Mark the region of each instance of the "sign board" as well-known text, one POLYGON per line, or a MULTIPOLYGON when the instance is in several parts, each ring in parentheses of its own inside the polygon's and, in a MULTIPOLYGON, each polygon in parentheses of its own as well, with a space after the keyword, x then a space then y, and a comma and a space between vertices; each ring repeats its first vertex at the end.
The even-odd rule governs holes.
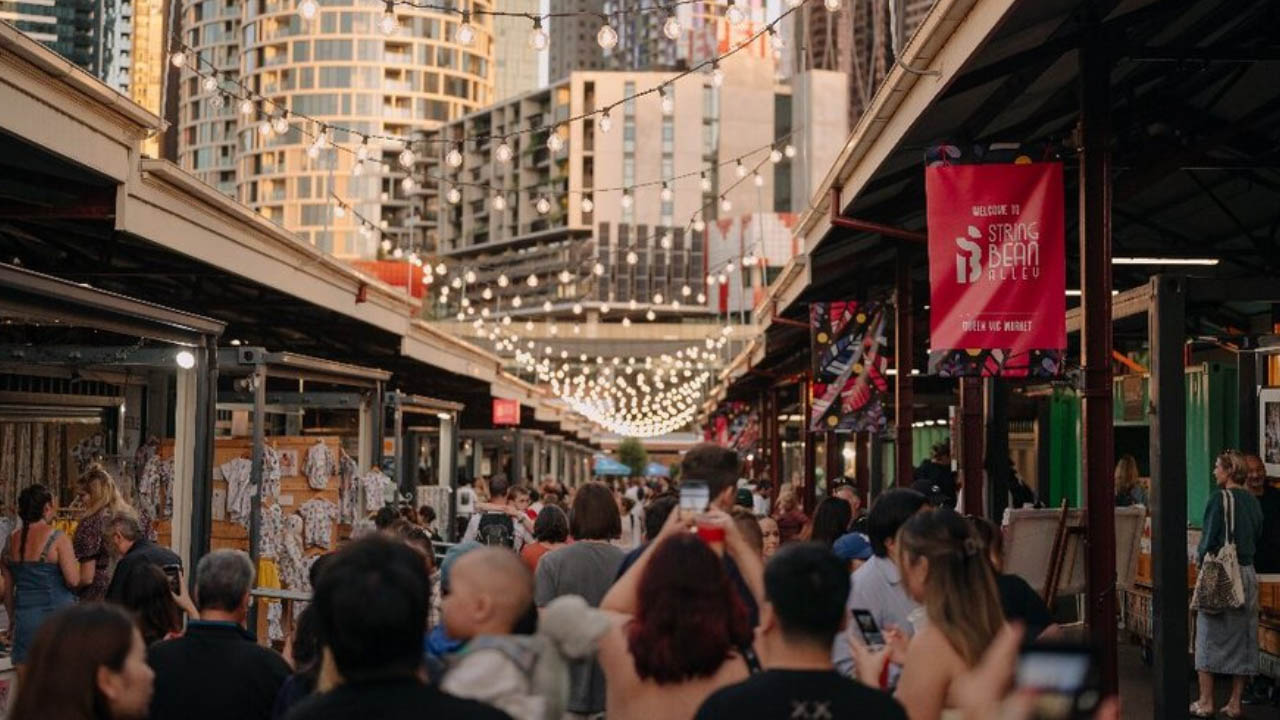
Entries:
POLYGON ((520 409, 519 402, 516 400, 501 398, 494 398, 492 408, 492 421, 494 425, 510 425, 514 426, 520 424, 520 409))
POLYGON ((1065 276, 1063 175, 1061 163, 939 164, 926 168, 926 181, 931 307, 930 373, 945 376, 1053 376, 1059 373, 1065 342, 1065 276))

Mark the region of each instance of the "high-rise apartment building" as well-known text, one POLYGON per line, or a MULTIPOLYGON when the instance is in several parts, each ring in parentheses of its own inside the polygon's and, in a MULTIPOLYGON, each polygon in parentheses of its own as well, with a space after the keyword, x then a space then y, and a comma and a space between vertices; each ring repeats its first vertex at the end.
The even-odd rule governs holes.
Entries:
POLYGON ((604 11, 605 0, 555 0, 552 10, 564 13, 574 12, 591 14, 552 18, 548 29, 550 38, 549 53, 549 79, 553 83, 566 77, 573 71, 597 70, 605 68, 604 52, 597 40, 597 35, 602 25, 601 17, 604 11))
POLYGON ((383 7, 359 0, 325 0, 310 19, 302 18, 293 0, 268 0, 242 5, 234 0, 189 0, 184 10, 183 25, 185 42, 200 51, 202 67, 220 73, 212 87, 187 69, 181 82, 180 163, 186 168, 311 243, 339 257, 366 258, 378 255, 377 235, 366 230, 352 213, 336 212, 337 200, 349 205, 373 225, 409 236, 407 210, 418 188, 404 183, 409 174, 397 160, 407 138, 490 103, 493 95, 492 28, 488 0, 473 0, 472 39, 467 45, 457 42, 461 18, 454 12, 397 5, 391 34, 381 29, 383 7), (223 95, 227 89, 242 95, 244 87, 254 96, 248 107, 223 95), (323 132, 336 146, 315 147, 314 138, 323 132))
POLYGON ((509 302, 518 294, 525 312, 538 309, 546 300, 566 314, 579 299, 595 310, 634 301, 645 307, 658 294, 666 299, 660 312, 672 312, 670 300, 680 300, 683 311, 698 310, 694 297, 702 290, 706 269, 704 231, 695 231, 694 218, 710 221, 718 215, 790 210, 788 159, 770 162, 771 149, 787 145, 791 113, 787 88, 773 83, 772 55, 762 48, 751 47, 725 61, 723 85, 716 88, 709 75, 689 76, 666 87, 670 113, 656 93, 632 97, 671 81, 672 72, 575 72, 544 89, 500 103, 446 125, 431 135, 440 142, 422 170, 428 182, 436 181, 423 215, 430 219, 428 249, 477 273, 477 282, 465 292, 509 302), (609 107, 609 131, 604 131, 598 115, 590 120, 567 121, 609 107), (461 164, 454 168, 445 160, 451 151, 461 152, 461 164), (730 108, 768 108, 765 112, 729 113, 730 108), (565 269, 575 278, 567 286, 558 279, 565 269), (542 278, 535 286, 527 285, 529 274, 542 278))
POLYGON ((104 22, 102 0, 0 0, 0 21, 6 21, 88 71, 96 75, 100 74, 103 45, 102 33, 104 22))
MULTIPOLYGON (((499 101, 537 89, 539 85, 540 52, 529 43, 532 24, 526 17, 498 16, 493 18, 493 60, 495 68, 494 91, 494 100, 499 101)), ((536 16, 540 14, 540 0, 494 0, 494 10, 536 16)))

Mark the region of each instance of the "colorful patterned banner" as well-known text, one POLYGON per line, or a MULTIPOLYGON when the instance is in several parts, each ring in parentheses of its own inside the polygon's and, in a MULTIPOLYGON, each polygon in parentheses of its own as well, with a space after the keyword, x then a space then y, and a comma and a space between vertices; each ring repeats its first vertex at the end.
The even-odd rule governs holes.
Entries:
POLYGON ((885 400, 889 387, 885 372, 888 366, 886 328, 888 314, 885 303, 878 301, 810 303, 811 350, 813 381, 809 430, 842 432, 883 431, 886 427, 885 400))

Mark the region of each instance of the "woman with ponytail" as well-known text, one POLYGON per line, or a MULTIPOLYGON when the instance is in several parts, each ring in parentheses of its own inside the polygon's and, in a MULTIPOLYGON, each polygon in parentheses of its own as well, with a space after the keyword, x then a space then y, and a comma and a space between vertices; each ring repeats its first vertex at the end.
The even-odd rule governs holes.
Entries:
POLYGON ((75 601, 70 589, 78 584, 80 569, 68 537, 50 525, 54 511, 51 493, 44 485, 36 484, 26 488, 20 493, 18 501, 21 526, 11 534, 5 555, 6 604, 12 636, 12 659, 17 666, 25 663, 27 651, 39 627, 49 615, 75 601))
POLYGON ((94 464, 79 478, 79 493, 83 499, 84 514, 77 525, 73 544, 76 556, 81 564, 79 597, 81 601, 100 601, 104 599, 111 578, 112 558, 110 543, 109 521, 112 515, 131 509, 120 493, 114 480, 104 468, 94 464))
MULTIPOLYGON (((923 607, 925 615, 905 648, 900 640, 887 652, 873 653, 859 642, 853 642, 859 677, 875 684, 889 655, 904 666, 895 693, 911 720, 940 720, 946 707, 957 706, 953 684, 976 666, 1005 623, 992 566, 985 555, 985 547, 962 516, 947 508, 916 514, 900 528, 894 554, 908 596, 923 607)), ((900 633, 889 633, 896 640, 900 633)))

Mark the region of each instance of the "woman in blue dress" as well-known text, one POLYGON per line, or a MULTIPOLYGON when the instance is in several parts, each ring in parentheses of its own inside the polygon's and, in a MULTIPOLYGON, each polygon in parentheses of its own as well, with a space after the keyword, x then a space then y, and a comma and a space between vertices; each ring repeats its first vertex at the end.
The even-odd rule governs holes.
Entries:
POLYGON ((19 497, 19 514, 22 524, 9 538, 4 565, 6 600, 12 639, 12 660, 15 665, 24 665, 27 652, 38 629, 45 619, 61 608, 73 604, 76 600, 70 589, 79 583, 80 568, 69 538, 51 525, 54 511, 51 492, 44 486, 37 484, 24 488, 19 497))

